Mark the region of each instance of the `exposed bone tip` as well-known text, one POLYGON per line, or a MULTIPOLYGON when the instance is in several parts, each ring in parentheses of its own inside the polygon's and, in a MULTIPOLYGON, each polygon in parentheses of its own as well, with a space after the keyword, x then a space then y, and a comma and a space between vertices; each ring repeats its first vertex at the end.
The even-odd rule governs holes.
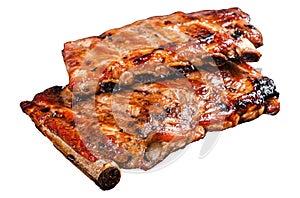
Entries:
POLYGON ((121 177, 121 173, 119 169, 115 167, 111 167, 106 169, 105 169, 99 176, 96 182, 97 185, 103 190, 109 190, 115 187, 119 182, 121 177))

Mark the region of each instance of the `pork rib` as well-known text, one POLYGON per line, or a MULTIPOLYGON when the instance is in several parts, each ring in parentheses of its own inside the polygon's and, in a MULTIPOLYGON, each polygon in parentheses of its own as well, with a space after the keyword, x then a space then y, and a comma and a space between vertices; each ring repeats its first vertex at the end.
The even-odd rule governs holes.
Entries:
POLYGON ((203 57, 198 56, 211 56, 218 65, 222 64, 228 60, 258 61, 260 57, 260 53, 255 49, 263 44, 262 35, 253 25, 249 24, 250 20, 249 16, 238 8, 229 8, 231 9, 203 11, 187 14, 180 12, 165 16, 152 17, 145 20, 141 20, 121 28, 110 30, 100 35, 65 43, 63 54, 70 80, 69 88, 74 92, 89 94, 99 89, 98 82, 117 82, 121 73, 129 69, 139 66, 143 63, 147 62, 150 57, 153 62, 173 66, 181 66, 193 64, 199 66, 203 57))
POLYGON ((33 101, 22 103, 21 107, 33 120, 42 132, 45 128, 59 136, 77 152, 84 157, 92 162, 99 158, 114 160, 121 168, 141 168, 147 170, 161 161, 170 153, 192 142, 204 138, 206 131, 222 130, 235 126, 240 123, 254 119, 264 113, 275 114, 279 111, 278 93, 272 80, 262 76, 260 72, 245 63, 227 63, 221 67, 203 66, 194 71, 185 71, 185 77, 176 77, 172 79, 155 80, 151 82, 139 84, 112 92, 102 93, 90 96, 76 96, 67 88, 53 87, 37 95, 33 101))
POLYGON ((259 60, 261 54, 255 49, 263 45, 261 33, 250 23, 249 15, 236 8, 220 10, 208 10, 187 14, 180 12, 165 16, 154 17, 136 22, 118 29, 110 30, 100 35, 65 43, 63 54, 70 80, 66 87, 55 86, 36 95, 32 101, 21 102, 21 108, 33 121, 39 130, 51 140, 56 148, 104 190, 112 189, 120 179, 120 168, 140 168, 147 171, 173 152, 184 147, 191 142, 204 138, 208 131, 223 130, 254 119, 265 113, 274 115, 280 111, 279 96, 273 81, 246 63, 259 60))

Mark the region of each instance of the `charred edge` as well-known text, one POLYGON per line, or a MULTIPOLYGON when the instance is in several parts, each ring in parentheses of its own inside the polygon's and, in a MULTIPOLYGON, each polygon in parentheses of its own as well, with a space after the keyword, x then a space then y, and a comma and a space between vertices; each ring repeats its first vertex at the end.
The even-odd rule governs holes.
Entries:
POLYGON ((259 93, 264 100, 274 97, 279 97, 279 92, 276 91, 276 86, 273 80, 267 77, 264 77, 260 79, 257 79, 253 82, 255 86, 255 90, 259 93))
POLYGON ((244 26, 251 29, 256 29, 255 26, 251 25, 252 24, 248 24, 244 26))
POLYGON ((61 86, 54 86, 52 87, 47 89, 43 92, 38 94, 34 97, 34 100, 39 97, 39 95, 45 96, 46 98, 46 100, 52 101, 56 103, 58 103, 62 105, 64 104, 64 101, 60 94, 63 89, 63 87, 61 86))
POLYGON ((38 130, 43 136, 46 136, 46 134, 40 129, 40 125, 39 127, 36 123, 35 126, 38 130))
MULTIPOLYGON (((131 89, 131 86, 137 84, 144 84, 148 83, 159 82, 165 80, 169 80, 181 78, 185 76, 187 74, 193 72, 198 71, 197 67, 193 65, 189 65, 191 66, 177 66, 171 67, 175 69, 170 69, 170 70, 168 75, 163 75, 155 76, 151 74, 143 74, 135 76, 133 83, 130 85, 124 86, 120 86, 119 84, 112 82, 106 82, 108 83, 100 82, 99 85, 99 89, 96 94, 97 95, 98 95, 102 93, 107 93, 118 92, 131 89)), ((86 96, 82 96, 78 95, 76 98, 77 103, 78 102, 85 99, 83 98, 86 96)))
MULTIPOLYGON (((250 98, 250 97, 248 98, 243 98, 238 100, 235 105, 235 109, 239 109, 239 110, 247 108, 248 105, 251 104, 262 104, 263 102, 264 101, 260 99, 262 98, 256 97, 250 98)), ((257 95, 257 93, 252 92, 248 95, 257 95)))
POLYGON ((56 95, 60 95, 61 91, 63 88, 62 86, 54 86, 50 88, 45 90, 44 93, 47 95, 51 95, 49 96, 56 95))
POLYGON ((271 79, 267 77, 262 77, 264 78, 253 80, 254 91, 253 91, 249 93, 245 96, 237 101, 235 107, 236 109, 245 108, 246 108, 248 104, 256 104, 260 105, 264 104, 267 99, 274 97, 278 98, 279 96, 279 92, 276 91, 276 87, 274 81, 271 79))
POLYGON ((20 106, 24 114, 25 112, 26 114, 26 109, 31 108, 33 106, 32 102, 28 101, 24 101, 20 103, 20 106))
POLYGON ((178 72, 170 72, 170 74, 169 75, 165 75, 155 76, 151 74, 143 74, 135 76, 135 78, 132 84, 130 85, 125 85, 127 86, 116 84, 116 85, 113 90, 114 92, 118 92, 126 90, 128 90, 132 89, 132 86, 139 84, 147 84, 151 83, 160 82, 166 80, 172 80, 184 77, 185 76, 178 72))
POLYGON ((256 53, 247 52, 243 54, 241 58, 242 61, 256 62, 259 61, 260 57, 262 56, 256 53))
POLYGON ((111 168, 108 168, 101 173, 98 178, 95 182, 102 190, 109 190, 113 188, 119 183, 121 176, 120 170, 114 167, 109 167, 111 168))
POLYGON ((99 39, 104 39, 113 35, 110 33, 104 33, 98 36, 99 39))
POLYGON ((70 154, 65 157, 71 162, 74 163, 75 161, 75 157, 72 155, 70 154))

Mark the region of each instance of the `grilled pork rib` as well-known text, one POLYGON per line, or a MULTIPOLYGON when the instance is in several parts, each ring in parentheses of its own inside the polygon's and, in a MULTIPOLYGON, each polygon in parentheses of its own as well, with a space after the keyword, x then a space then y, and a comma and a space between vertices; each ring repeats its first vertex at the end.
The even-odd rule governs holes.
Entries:
POLYGON ((99 36, 90 37, 71 42, 65 43, 63 54, 70 80, 69 88, 74 92, 90 94, 96 90, 100 89, 103 83, 112 82, 117 82, 121 74, 125 71, 132 68, 143 66, 146 62, 151 61, 151 64, 163 64, 171 66, 180 66, 191 65, 201 66, 204 56, 211 56, 220 65, 229 60, 258 61, 260 57, 260 53, 255 49, 263 44, 262 35, 253 25, 249 24, 250 17, 238 8, 230 8, 232 9, 203 11, 187 14, 180 12, 165 16, 154 17, 136 22, 118 29, 110 30, 99 36))
POLYGON ((187 14, 180 12, 165 16, 154 17, 136 22, 118 29, 110 30, 100 35, 65 43, 63 54, 70 81, 66 87, 55 86, 36 95, 32 101, 21 102, 21 108, 33 121, 39 130, 51 140, 56 148, 62 152, 68 159, 99 185, 101 189, 107 190, 112 188, 120 181, 120 168, 140 168, 146 171, 167 157, 170 153, 182 148, 188 144, 203 138, 208 131, 223 130, 254 119, 265 113, 274 115, 280 111, 279 96, 273 81, 246 63, 259 60, 261 54, 255 49, 263 45, 261 33, 250 23, 249 15, 236 8, 221 10, 208 10, 187 14))
POLYGON ((101 93, 90 96, 76 96, 67 88, 53 87, 37 95, 32 102, 26 102, 21 104, 23 110, 32 118, 36 125, 45 127, 60 137, 75 150, 90 161, 103 157, 115 161, 121 168, 141 168, 146 170, 152 167, 162 160, 170 153, 184 146, 193 141, 197 141, 205 136, 206 131, 221 130, 234 126, 240 123, 254 119, 264 113, 275 114, 279 111, 278 93, 272 80, 262 76, 260 72, 245 63, 228 63, 219 67, 206 66, 200 67, 195 71, 185 73, 185 77, 175 77, 171 79, 155 80, 149 83, 138 84, 113 92, 101 93))

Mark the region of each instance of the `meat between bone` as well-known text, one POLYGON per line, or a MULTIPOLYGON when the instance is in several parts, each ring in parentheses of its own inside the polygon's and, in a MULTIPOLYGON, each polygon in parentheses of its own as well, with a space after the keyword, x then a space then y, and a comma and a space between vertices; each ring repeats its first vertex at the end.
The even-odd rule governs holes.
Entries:
POLYGON ((118 81, 120 74, 132 68, 142 66, 146 62, 148 58, 151 58, 151 64, 164 64, 169 66, 202 65, 201 60, 207 56, 213 58, 214 62, 221 65, 228 60, 259 61, 260 53, 255 49, 263 44, 261 33, 253 26, 249 24, 250 20, 249 16, 237 8, 228 9, 215 11, 203 11, 187 14, 179 12, 170 15, 153 17, 135 22, 122 28, 114 29, 108 31, 99 36, 90 37, 66 43, 63 52, 64 59, 70 79, 69 88, 74 92, 89 94, 93 93, 99 89, 98 83, 103 82, 114 82, 118 81))
POLYGON ((138 21, 126 26, 105 32, 99 36, 94 36, 65 43, 63 54, 70 81, 66 87, 55 86, 36 95, 32 101, 25 101, 21 103, 22 110, 29 115, 39 130, 48 137, 59 151, 104 190, 111 189, 120 181, 120 168, 140 168, 147 171, 164 159, 171 153, 193 142, 203 138, 207 132, 227 129, 241 123, 255 119, 264 113, 274 115, 280 111, 279 94, 273 81, 246 63, 259 60, 261 54, 255 49, 263 45, 262 35, 250 22, 250 16, 237 8, 220 10, 207 10, 187 14, 179 12, 164 16, 158 16, 138 21))
POLYGON ((51 88, 37 95, 32 101, 22 108, 36 123, 39 129, 42 125, 60 136, 81 155, 90 160, 94 160, 102 157, 115 161, 122 168, 141 168, 146 170, 154 166, 162 160, 172 152, 204 137, 207 131, 222 130, 235 126, 240 123, 254 119, 264 113, 275 114, 279 111, 278 93, 272 80, 261 75, 261 73, 245 63, 229 63, 219 67, 208 66, 199 68, 195 71, 187 72, 182 76, 177 76, 173 79, 163 78, 159 80, 154 78, 153 82, 138 83, 124 89, 88 96, 81 96, 75 95, 67 88, 51 88), (65 133, 59 133, 63 128, 65 133))

